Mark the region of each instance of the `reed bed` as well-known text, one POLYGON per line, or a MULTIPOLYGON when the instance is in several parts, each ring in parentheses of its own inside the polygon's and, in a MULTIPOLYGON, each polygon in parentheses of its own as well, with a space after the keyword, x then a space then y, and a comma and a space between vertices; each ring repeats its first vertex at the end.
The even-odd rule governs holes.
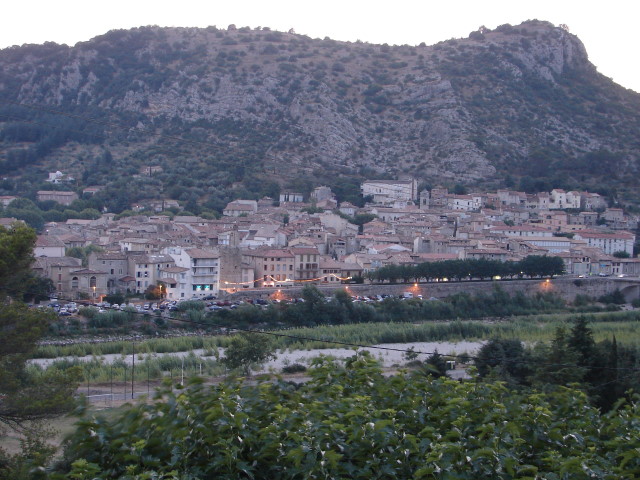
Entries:
MULTIPOLYGON (((414 323, 368 323, 311 327, 272 331, 274 346, 282 350, 303 350, 336 348, 335 342, 363 345, 389 343, 438 342, 485 340, 492 337, 517 338, 529 343, 551 340, 558 326, 570 329, 577 314, 547 314, 534 316, 466 321, 462 320, 414 323)), ((63 346, 48 345, 39 347, 34 358, 54 358, 92 355, 97 357, 108 354, 132 355, 134 347, 137 354, 184 352, 201 349, 213 352, 228 345, 231 336, 220 335, 216 336, 191 336, 151 339, 134 342, 124 340, 106 343, 87 343, 63 346)), ((625 312, 606 312, 579 314, 588 319, 596 341, 615 337, 619 343, 634 346, 640 345, 640 311, 625 312)))
MULTIPOLYGON (((191 352, 183 357, 168 355, 164 356, 144 355, 142 359, 136 354, 134 382, 141 382, 149 380, 157 380, 171 375, 178 376, 184 372, 185 377, 198 375, 209 376, 222 375, 225 371, 225 367, 215 358, 200 356, 191 352)), ((131 380, 132 365, 126 361, 125 355, 121 358, 109 363, 105 362, 98 356, 89 361, 84 361, 77 359, 62 359, 54 361, 47 369, 63 371, 75 366, 81 367, 83 374, 83 382, 98 383, 121 382, 126 379, 131 380)), ((33 364, 28 367, 32 373, 42 372, 44 368, 33 364)))

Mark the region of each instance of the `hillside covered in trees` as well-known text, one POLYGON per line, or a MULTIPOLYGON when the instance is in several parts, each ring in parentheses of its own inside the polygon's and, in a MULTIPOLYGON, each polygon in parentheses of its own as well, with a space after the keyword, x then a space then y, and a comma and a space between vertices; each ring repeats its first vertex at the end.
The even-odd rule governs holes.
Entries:
POLYGON ((150 27, 113 31, 72 47, 54 44, 18 46, 0 50, 0 176, 0 194, 34 194, 38 189, 53 188, 45 180, 48 172, 62 171, 73 178, 72 183, 54 188, 104 187, 95 197, 96 203, 118 213, 136 201, 163 197, 218 211, 233 197, 275 196, 283 187, 305 193, 320 182, 335 187, 344 200, 357 193, 357 181, 363 178, 392 178, 410 174, 425 185, 458 183, 487 188, 511 186, 530 191, 558 188, 585 188, 631 202, 638 202, 635 186, 639 158, 640 96, 596 72, 580 40, 565 29, 540 21, 529 21, 517 26, 503 25, 492 31, 482 28, 463 39, 452 39, 430 46, 397 46, 342 42, 249 27, 169 28, 150 27))

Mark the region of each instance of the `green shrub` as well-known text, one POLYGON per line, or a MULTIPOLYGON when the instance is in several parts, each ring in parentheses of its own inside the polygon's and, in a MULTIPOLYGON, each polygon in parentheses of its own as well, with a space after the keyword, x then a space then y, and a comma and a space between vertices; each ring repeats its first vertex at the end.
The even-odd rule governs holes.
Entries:
POLYGON ((282 369, 282 372, 288 374, 292 374, 305 372, 307 371, 307 367, 299 363, 292 363, 294 364, 284 366, 282 369))

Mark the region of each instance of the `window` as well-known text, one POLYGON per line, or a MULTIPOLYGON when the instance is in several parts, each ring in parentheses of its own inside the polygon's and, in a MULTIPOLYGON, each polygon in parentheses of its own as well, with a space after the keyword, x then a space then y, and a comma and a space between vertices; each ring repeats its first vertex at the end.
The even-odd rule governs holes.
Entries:
POLYGON ((89 284, 90 288, 95 288, 97 284, 97 280, 95 276, 91 276, 89 280, 89 284))
POLYGON ((115 271, 114 269, 110 269, 110 273, 113 275, 115 271))
POLYGON ((71 287, 73 289, 77 289, 79 285, 78 277, 74 277, 72 278, 71 287))

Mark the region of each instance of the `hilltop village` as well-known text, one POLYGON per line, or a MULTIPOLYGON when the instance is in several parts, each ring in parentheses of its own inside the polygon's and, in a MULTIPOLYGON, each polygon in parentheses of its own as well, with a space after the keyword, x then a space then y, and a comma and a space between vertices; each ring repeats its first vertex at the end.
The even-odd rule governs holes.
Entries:
MULTIPOLYGON (((561 256, 567 274, 579 276, 640 275, 640 259, 633 256, 637 220, 618 208, 608 208, 606 199, 595 193, 555 190, 533 194, 501 189, 494 193, 454 194, 442 187, 418 191, 417 181, 370 180, 360 186, 366 205, 361 208, 346 202, 338 203, 330 188, 319 185, 308 198, 297 192, 282 193, 278 199, 236 200, 228 203, 220 219, 206 219, 194 216, 140 214, 120 218, 108 213, 95 220, 75 220, 47 224, 36 242, 34 267, 39 274, 52 280, 56 293, 66 298, 87 299, 114 293, 142 293, 158 288, 164 298, 175 300, 212 297, 245 289, 294 286, 304 284, 337 285, 343 282, 366 281, 369 273, 389 264, 406 265, 457 259, 485 259, 516 262, 529 255, 561 256), (88 252, 85 259, 68 256, 70 249, 88 252)), ((42 191, 39 198, 69 203, 73 192, 42 191)), ((171 200, 135 208, 163 211, 171 200)), ((16 197, 2 197, 6 206, 16 197)), ((15 219, 0 219, 6 226, 15 219)))

